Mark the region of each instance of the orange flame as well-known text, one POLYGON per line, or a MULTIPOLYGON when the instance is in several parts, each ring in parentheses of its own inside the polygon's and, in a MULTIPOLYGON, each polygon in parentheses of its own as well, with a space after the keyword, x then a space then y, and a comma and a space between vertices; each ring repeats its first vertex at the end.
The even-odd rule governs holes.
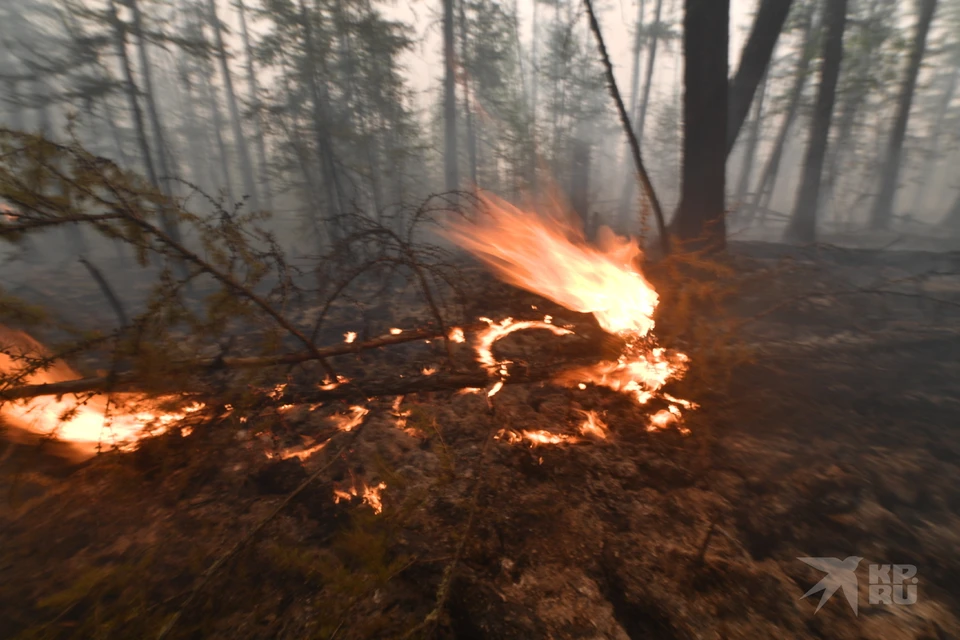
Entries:
MULTIPOLYGON (((656 346, 653 315, 659 300, 657 293, 636 266, 643 253, 635 241, 617 236, 607 227, 600 228, 597 247, 590 246, 580 230, 563 221, 563 216, 555 213, 549 219, 524 211, 494 196, 480 196, 485 215, 476 223, 456 221, 447 232, 448 237, 481 260, 506 282, 543 296, 571 310, 593 314, 602 328, 623 340, 622 354, 615 360, 563 372, 557 380, 584 389, 587 382, 632 396, 641 405, 661 395, 664 385, 683 376, 687 369, 689 357, 656 346)), ((530 322, 516 323, 509 318, 498 324, 486 319, 490 328, 481 333, 477 345, 478 360, 489 373, 500 378, 490 395, 497 391, 506 377, 506 362, 498 362, 490 351, 494 342, 511 331, 526 328, 547 328, 559 335, 570 332, 553 326, 548 315, 542 323, 530 322)), ((651 423, 679 423, 679 406, 694 408, 692 403, 671 398, 670 420, 660 416, 651 423)))
MULTIPOLYGON (((134 393, 114 393, 110 394, 83 394, 82 398, 43 396, 0 404, 0 419, 21 432, 35 436, 50 437, 72 444, 76 455, 87 457, 110 448, 129 449, 144 436, 163 433, 187 415, 203 408, 203 403, 182 404, 177 411, 163 411, 156 409, 159 405, 179 399, 172 397, 147 398, 134 393)), ((19 371, 25 373, 18 382, 27 385, 63 382, 82 377, 63 361, 54 359, 46 369, 26 373, 28 362, 49 357, 49 353, 41 344, 25 333, 0 326, 0 373, 16 375, 19 371)))

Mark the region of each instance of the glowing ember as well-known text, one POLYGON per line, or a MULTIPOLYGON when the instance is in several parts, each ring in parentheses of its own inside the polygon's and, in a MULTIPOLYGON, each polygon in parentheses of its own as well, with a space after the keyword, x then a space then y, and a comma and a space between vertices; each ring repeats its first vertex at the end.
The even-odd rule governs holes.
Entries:
POLYGON ((606 439, 608 434, 607 429, 607 425, 598 415, 595 411, 579 411, 584 415, 585 419, 580 426, 580 433, 586 436, 590 436, 600 439, 606 439))
MULTIPOLYGON (((523 211, 495 197, 480 196, 487 214, 479 223, 455 222, 446 235, 483 261, 506 282, 543 296, 571 310, 593 314, 603 330, 620 338, 623 344, 620 355, 615 361, 607 361, 561 373, 557 380, 582 389, 590 383, 630 395, 639 405, 659 396, 664 385, 683 376, 688 366, 688 356, 658 347, 651 331, 654 327, 653 314, 658 303, 658 295, 636 266, 642 254, 637 242, 617 236, 605 226, 598 233, 599 248, 589 245, 580 230, 563 221, 561 214, 549 219, 523 211)), ((503 380, 506 376, 506 363, 496 361, 491 350, 493 343, 507 333, 522 328, 554 328, 549 315, 542 322, 519 326, 510 319, 497 323, 487 320, 491 327, 481 334, 477 345, 478 359, 489 373, 503 380)), ((691 403, 670 398, 674 410, 666 410, 670 419, 654 416, 652 424, 680 424, 679 406, 695 408, 691 403)), ((558 336, 570 331, 558 330, 558 336)))
MULTIPOLYGON (((0 404, 0 418, 12 427, 28 434, 52 437, 71 444, 78 455, 87 456, 94 455, 100 450, 114 448, 129 450, 144 436, 163 433, 188 415, 204 408, 202 403, 193 402, 173 411, 157 410, 160 405, 180 400, 174 397, 147 398, 133 393, 114 393, 110 394, 83 394, 82 398, 43 396, 0 404)), ((50 356, 43 346, 25 333, 0 326, 0 373, 15 374, 25 368, 29 361, 50 356)), ((82 377, 64 362, 56 360, 46 370, 39 370, 23 376, 19 382, 26 385, 64 382, 82 377)), ((189 435, 189 429, 181 429, 181 435, 189 435)))
POLYGON ((283 460, 294 458, 304 461, 324 448, 328 444, 329 439, 318 444, 296 451, 289 449, 280 452, 278 457, 283 460))
POLYGON ((571 334, 572 331, 552 325, 547 316, 544 321, 516 321, 509 317, 497 323, 487 318, 479 318, 490 326, 478 334, 475 347, 479 363, 492 374, 499 374, 502 378, 507 376, 506 366, 510 361, 498 361, 493 357, 492 348, 495 342, 516 331, 531 329, 545 329, 559 336, 571 334))
POLYGON ((543 430, 535 431, 523 431, 522 435, 524 439, 528 440, 535 446, 543 444, 575 443, 578 439, 573 436, 562 434, 556 434, 543 430))
POLYGON ((357 336, 356 332, 351 331, 344 334, 344 342, 348 344, 352 343, 356 340, 357 336))
POLYGON ((391 414, 394 417, 397 428, 403 431, 408 435, 412 437, 421 438, 425 437, 424 433, 418 429, 407 426, 408 419, 412 414, 412 410, 401 410, 401 406, 404 396, 397 396, 392 403, 391 414))
POLYGON ((357 405, 350 407, 349 415, 337 414, 330 416, 331 420, 339 430, 348 432, 362 423, 365 416, 369 413, 369 408, 357 405))
POLYGON ((434 374, 437 372, 437 368, 428 366, 429 367, 424 367, 421 371, 424 376, 429 376, 434 374))
POLYGON ((399 328, 392 328, 388 330, 391 335, 397 335, 402 334, 403 330, 399 328))
POLYGON ((454 327, 449 333, 448 338, 452 341, 456 343, 461 343, 465 342, 465 337, 463 329, 458 327, 454 327))

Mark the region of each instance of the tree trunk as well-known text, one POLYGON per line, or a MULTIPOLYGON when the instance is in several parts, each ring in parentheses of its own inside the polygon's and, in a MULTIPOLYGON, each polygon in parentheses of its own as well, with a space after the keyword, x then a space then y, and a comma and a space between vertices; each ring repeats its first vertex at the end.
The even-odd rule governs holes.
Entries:
MULTIPOLYGON (((160 173, 160 182, 159 187, 162 193, 168 197, 172 196, 169 180, 173 178, 169 168, 166 143, 160 114, 157 107, 156 98, 152 77, 152 69, 147 50, 147 42, 143 35, 142 15, 139 8, 138 0, 129 0, 133 18, 133 28, 137 38, 138 51, 143 78, 145 98, 157 155, 157 166, 160 173)), ((161 219, 164 230, 175 242, 180 242, 180 234, 177 222, 169 212, 165 212, 161 219)))
MULTIPOLYGON (((464 72, 462 76, 464 111, 468 157, 468 165, 470 184, 471 188, 479 187, 477 171, 476 135, 470 101, 470 91, 468 74, 464 72)), ((465 0, 459 0, 460 52, 460 65, 466 65, 468 61, 468 48, 465 5, 465 0)))
POLYGON ((944 219, 943 224, 948 227, 955 230, 960 230, 960 196, 959 194, 951 210, 944 219))
MULTIPOLYGON (((811 5, 804 16, 802 49, 794 73, 794 82, 789 95, 786 112, 769 158, 764 168, 750 204, 745 210, 742 224, 744 228, 750 226, 759 209, 766 211, 775 190, 778 173, 786 141, 796 117, 806 83, 810 65, 815 52, 814 47, 819 28, 814 28, 815 7, 811 5)), ((766 216, 763 212, 761 220, 766 216)))
POLYGON ((250 198, 250 204, 253 210, 260 210, 260 205, 250 157, 245 138, 242 129, 242 120, 229 66, 221 25, 216 12, 216 0, 208 0, 208 18, 214 31, 215 44, 231 119, 231 125, 236 153, 239 155, 240 165, 243 176, 245 195, 250 198))
POLYGON ((925 202, 928 192, 925 188, 929 179, 933 176, 936 162, 939 158, 941 148, 943 128, 945 124, 947 115, 960 79, 960 46, 955 56, 951 71, 937 108, 927 146, 927 156, 919 173, 922 188, 918 189, 912 206, 913 211, 919 211, 925 202))
POLYGON ((303 23, 306 50, 308 83, 312 100, 312 112, 318 155, 321 163, 323 180, 328 194, 328 203, 333 209, 333 218, 329 223, 330 239, 335 242, 340 238, 344 204, 342 197, 326 112, 326 92, 321 90, 317 77, 316 61, 321 58, 315 46, 311 21, 304 0, 300 0, 300 10, 303 23))
MULTIPOLYGON (((213 74, 208 62, 201 62, 200 85, 203 97, 210 107, 210 114, 213 122, 214 136, 217 145, 223 190, 228 200, 228 206, 232 207, 236 202, 233 187, 233 179, 230 164, 230 156, 223 135, 223 118, 220 107, 220 98, 216 86, 209 80, 213 74)), ((200 37, 205 45, 206 40, 203 25, 204 21, 202 13, 198 13, 197 17, 200 30, 200 37)))
POLYGON ((768 67, 779 36, 790 10, 792 0, 762 0, 749 37, 743 51, 737 73, 730 81, 727 134, 727 154, 732 150, 740 130, 747 116, 757 88, 765 74, 768 67))
POLYGON ((141 157, 150 183, 160 192, 160 185, 146 133, 143 114, 138 98, 139 90, 136 84, 126 46, 126 26, 119 20, 113 0, 108 3, 108 18, 114 31, 115 45, 117 54, 124 77, 124 92, 128 100, 141 157))
POLYGON ((936 7, 936 0, 919 0, 920 11, 915 37, 908 61, 907 74, 901 89, 896 116, 881 174, 878 194, 875 200, 871 218, 871 226, 875 229, 884 229, 889 227, 897 191, 902 155, 902 149, 918 75, 925 50, 927 37, 936 7))
POLYGON ((266 149, 260 105, 258 85, 254 65, 254 58, 246 20, 246 10, 243 0, 237 0, 238 6, 242 40, 245 52, 246 71, 249 88, 251 105, 255 112, 254 124, 255 142, 257 150, 259 170, 259 184, 263 199, 263 203, 267 210, 273 210, 272 195, 272 189, 269 176, 266 149))
POLYGON ((674 233, 683 241, 688 241, 692 247, 720 250, 725 249, 725 180, 728 92, 727 66, 728 62, 729 0, 686 0, 684 22, 684 117, 683 166, 680 204, 672 226, 674 233))
POLYGON ((825 14, 826 34, 823 47, 823 58, 819 88, 813 116, 812 127, 794 212, 785 234, 785 242, 812 243, 816 241, 816 227, 817 209, 820 199, 820 188, 824 163, 835 100, 836 89, 843 52, 843 37, 846 21, 847 0, 827 0, 825 14))
POLYGON ((444 163, 445 187, 447 191, 454 191, 459 188, 456 114, 455 77, 456 65, 454 49, 455 45, 454 30, 453 0, 443 0, 443 44, 445 73, 444 78, 444 163))
POLYGON ((764 114, 763 107, 766 90, 766 75, 758 88, 758 93, 748 137, 734 201, 738 207, 744 201, 752 173, 757 148, 759 143, 760 131, 764 114))

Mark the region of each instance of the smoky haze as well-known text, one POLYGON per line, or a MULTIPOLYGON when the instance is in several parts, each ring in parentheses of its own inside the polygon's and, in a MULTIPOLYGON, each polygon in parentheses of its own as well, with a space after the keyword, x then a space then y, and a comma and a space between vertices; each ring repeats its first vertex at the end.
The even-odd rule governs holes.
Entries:
MULTIPOLYGON (((3 126, 80 144, 203 208, 201 192, 230 203, 275 212, 272 224, 290 250, 305 255, 338 236, 326 220, 351 207, 371 216, 452 187, 485 189, 514 200, 536 194, 549 182, 556 184, 589 229, 607 223, 620 232, 645 233, 653 224, 634 186, 634 168, 581 1, 507 2, 468 0, 450 7, 453 105, 445 106, 444 4, 277 0, 34 1, 4 4, 0 35, 3 126), (452 164, 458 182, 448 184, 452 164)), ((957 171, 960 105, 956 82, 960 63, 960 1, 938 1, 921 48, 917 49, 923 4, 862 0, 849 3, 816 209, 816 237, 839 243, 883 244, 900 232, 940 241, 959 227, 957 171), (889 211, 878 212, 878 198, 890 202, 889 211)), ((794 0, 726 165, 727 232, 735 239, 782 240, 796 208, 824 63, 824 3, 794 0)), ((682 197, 684 91, 683 1, 677 0, 597 2, 597 13, 619 86, 653 183, 669 219, 682 197)), ((729 7, 728 71, 735 74, 761 2, 734 0, 729 7)), ((76 253, 89 241, 77 233, 49 239, 76 253)))

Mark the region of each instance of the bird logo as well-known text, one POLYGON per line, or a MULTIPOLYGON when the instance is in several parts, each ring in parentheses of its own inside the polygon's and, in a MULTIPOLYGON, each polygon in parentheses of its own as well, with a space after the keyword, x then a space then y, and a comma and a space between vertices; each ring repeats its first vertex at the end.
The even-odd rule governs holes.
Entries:
POLYGON ((801 597, 801 600, 819 591, 824 591, 815 612, 819 611, 827 601, 838 589, 842 589, 843 593, 856 616, 858 612, 858 579, 855 572, 863 558, 856 556, 850 556, 845 559, 801 557, 799 560, 827 574, 801 597))

